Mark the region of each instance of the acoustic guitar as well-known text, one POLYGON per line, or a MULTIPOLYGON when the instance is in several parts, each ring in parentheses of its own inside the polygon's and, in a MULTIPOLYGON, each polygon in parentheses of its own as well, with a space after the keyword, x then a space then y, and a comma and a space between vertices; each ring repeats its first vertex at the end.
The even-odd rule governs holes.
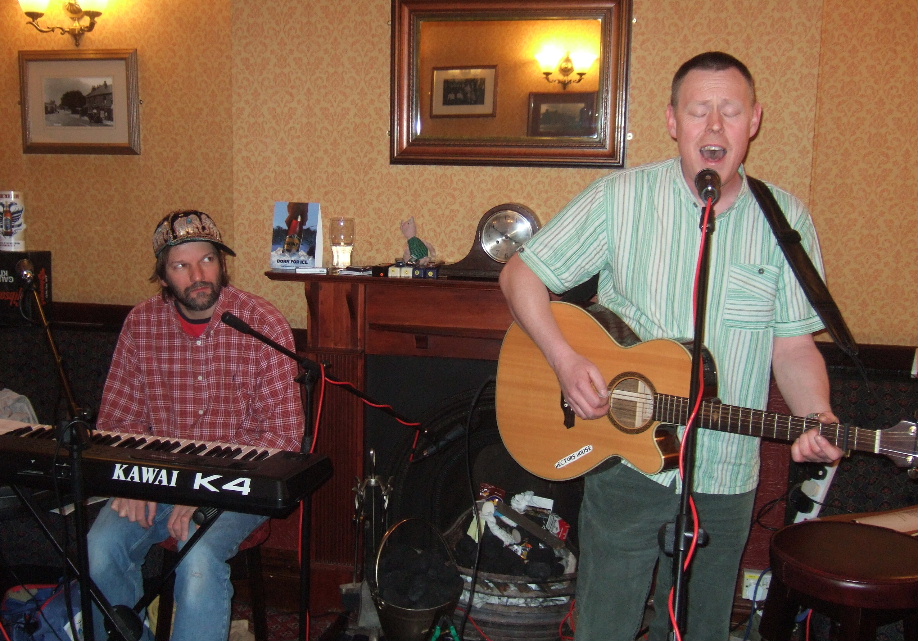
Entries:
MULTIPOLYGON (((537 346, 517 323, 512 324, 502 343, 497 369, 496 416, 501 439, 512 457, 527 471, 548 480, 567 480, 584 474, 611 457, 620 457, 650 475, 677 466, 679 443, 675 426, 686 424, 689 414, 691 355, 689 346, 663 338, 639 343, 627 328, 602 322, 584 308, 564 302, 551 302, 551 310, 564 335, 576 351, 591 358, 609 382, 610 407, 606 416, 586 421, 578 417, 565 404, 557 377, 537 346)), ((824 425, 817 420, 725 405, 716 398, 714 361, 708 357, 704 367, 705 393, 696 423, 701 428, 791 442, 808 429, 817 428, 840 449, 884 454, 901 467, 918 467, 918 429, 914 423, 906 421, 878 431, 840 424, 824 425)))

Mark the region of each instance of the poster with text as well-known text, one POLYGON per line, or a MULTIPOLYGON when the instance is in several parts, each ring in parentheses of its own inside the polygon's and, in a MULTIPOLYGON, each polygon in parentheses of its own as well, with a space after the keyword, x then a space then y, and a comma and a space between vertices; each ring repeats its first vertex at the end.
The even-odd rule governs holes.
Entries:
POLYGON ((270 269, 298 270, 322 268, 322 231, 320 207, 319 203, 291 202, 276 202, 273 211, 273 227, 270 269))

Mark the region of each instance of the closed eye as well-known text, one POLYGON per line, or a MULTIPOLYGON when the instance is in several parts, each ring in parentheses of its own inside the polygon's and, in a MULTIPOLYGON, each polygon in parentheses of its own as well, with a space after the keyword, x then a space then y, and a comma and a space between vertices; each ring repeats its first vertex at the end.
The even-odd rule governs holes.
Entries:
POLYGON ((744 114, 744 105, 734 102, 727 102, 720 105, 720 113, 725 117, 735 117, 744 114))

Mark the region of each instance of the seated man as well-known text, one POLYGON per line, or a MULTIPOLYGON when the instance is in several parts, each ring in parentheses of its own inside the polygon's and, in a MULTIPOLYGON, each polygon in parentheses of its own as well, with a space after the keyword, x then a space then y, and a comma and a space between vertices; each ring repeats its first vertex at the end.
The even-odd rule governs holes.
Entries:
MULTIPOLYGON (((295 362, 219 321, 227 310, 283 346, 294 349, 292 332, 285 318, 267 301, 229 285, 225 254, 236 254, 224 244, 217 226, 205 212, 177 211, 163 218, 154 232, 153 249, 157 260, 152 282, 159 282, 162 292, 135 307, 124 322, 106 383, 97 424, 99 429, 205 441, 217 441, 298 451, 304 423, 295 362)), ((112 604, 132 607, 143 595, 141 567, 149 547, 172 536, 183 546, 196 526, 191 520, 197 505, 162 505, 155 502, 115 497, 102 509, 88 536, 91 576, 112 604)), ((241 542, 267 517, 225 511, 182 561, 176 573, 174 641, 226 641, 229 631, 232 588, 227 560, 236 553, 241 542)), ((96 640, 106 639, 104 618, 95 610, 93 623, 96 640)))

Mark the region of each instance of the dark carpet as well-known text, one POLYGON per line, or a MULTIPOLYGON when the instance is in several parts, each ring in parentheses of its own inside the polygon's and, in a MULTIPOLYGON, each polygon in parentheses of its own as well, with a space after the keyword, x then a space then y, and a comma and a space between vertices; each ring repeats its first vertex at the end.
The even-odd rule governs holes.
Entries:
MULTIPOLYGON (((317 613, 311 617, 309 635, 309 641, 350 641, 352 637, 346 634, 348 622, 346 616, 338 612, 317 613)), ((268 641, 299 641, 299 617, 298 613, 267 606, 268 641)), ((244 619, 248 621, 250 632, 254 629, 251 617, 251 609, 248 603, 234 599, 232 614, 233 621, 244 619)))

